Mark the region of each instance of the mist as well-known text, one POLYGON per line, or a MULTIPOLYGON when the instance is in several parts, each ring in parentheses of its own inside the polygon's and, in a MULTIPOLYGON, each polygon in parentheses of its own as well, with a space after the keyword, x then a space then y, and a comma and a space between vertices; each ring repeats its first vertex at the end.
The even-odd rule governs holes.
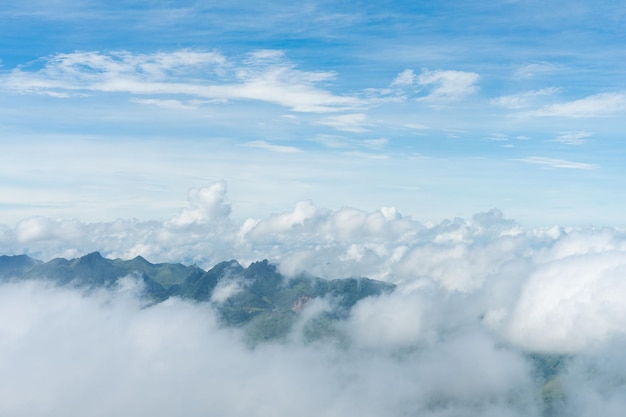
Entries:
MULTIPOLYGON (((4 283, 0 289, 0 309, 3 317, 12 317, 0 323, 0 392, 4 400, 0 406, 0 414, 8 416, 45 416, 68 415, 102 416, 116 414, 143 416, 190 415, 258 416, 307 415, 339 416, 352 415, 447 415, 470 412, 474 415, 536 415, 537 406, 530 368, 518 351, 499 347, 496 339, 480 329, 470 328, 455 331, 443 337, 398 338, 387 332, 379 341, 371 339, 377 323, 369 324, 360 317, 370 306, 362 307, 345 325, 352 336, 349 346, 321 343, 305 344, 295 330, 288 342, 246 346, 237 330, 221 328, 208 304, 197 304, 175 299, 145 307, 133 282, 115 289, 85 293, 74 289, 49 287, 37 282, 4 283)), ((394 302, 388 299, 379 301, 385 305, 394 302)), ((398 325, 411 327, 410 322, 398 325)))
MULTIPOLYGON (((524 227, 495 209, 464 219, 443 220, 440 224, 422 224, 390 207, 369 213, 354 208, 322 209, 309 202, 297 202, 293 211, 239 222, 232 220, 224 182, 190 193, 189 205, 167 221, 118 220, 112 223, 83 223, 79 221, 30 218, 0 229, 0 246, 4 253, 24 253, 44 259, 77 256, 96 249, 109 257, 130 258, 139 254, 154 262, 194 262, 205 268, 225 259, 238 259, 243 263, 268 258, 287 276, 305 272, 328 279, 361 275, 397 284, 394 292, 362 299, 338 325, 340 340, 309 342, 302 333, 306 323, 324 312, 331 300, 317 299, 307 305, 286 340, 249 345, 240 329, 223 326, 210 302, 196 303, 174 297, 154 305, 143 298, 141 284, 132 277, 123 278, 114 289, 86 290, 18 279, 0 284, 0 315, 9 319, 0 322, 0 416, 110 415, 157 416, 175 415, 274 416, 294 415, 337 416, 458 416, 586 416, 590 415, 621 416, 626 412, 626 364, 621 353, 626 342, 626 280, 626 236, 620 228, 524 227), (550 360, 558 364, 548 373, 550 360)), ((230 288, 222 288, 214 303, 228 299, 230 288)))

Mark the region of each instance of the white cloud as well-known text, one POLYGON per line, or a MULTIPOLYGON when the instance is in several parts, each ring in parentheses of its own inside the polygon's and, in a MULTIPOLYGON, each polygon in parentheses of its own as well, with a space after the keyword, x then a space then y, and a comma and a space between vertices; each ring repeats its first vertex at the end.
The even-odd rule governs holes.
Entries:
POLYGON ((254 415, 263 417, 289 415, 341 416, 354 413, 365 416, 417 414, 437 417, 444 409, 458 415, 477 408, 488 415, 534 416, 528 366, 519 354, 496 347, 494 341, 479 333, 455 334, 420 351, 389 354, 383 345, 379 351, 367 352, 358 347, 338 348, 331 345, 304 346, 297 342, 264 345, 248 350, 241 342, 238 332, 220 328, 209 306, 174 299, 146 308, 131 293, 115 290, 85 294, 69 289, 47 288, 38 283, 3 284, 0 293, 0 314, 13 319, 0 322, 0 369, 0 391, 6 399, 0 404, 0 414, 40 417, 54 414, 90 416, 123 414, 161 416, 181 414, 193 417, 215 412, 224 417, 254 415))
POLYGON ((559 91, 559 89, 554 87, 544 88, 545 89, 527 91, 522 93, 511 95, 498 97, 491 100, 491 104, 511 109, 517 109, 526 108, 532 106, 537 99, 543 97, 552 95, 559 91))
POLYGON ((367 115, 362 113, 353 113, 327 117, 317 122, 318 125, 327 126, 331 127, 337 130, 349 132, 359 133, 368 131, 367 127, 367 115))
POLYGON ((392 81, 391 86, 410 86, 414 84, 416 75, 412 69, 406 69, 398 74, 396 78, 392 81))
MULTIPOLYGON (((15 228, 15 239, 19 242, 27 244, 31 242, 72 241, 81 237, 85 232, 85 225, 75 220, 61 220, 57 221, 41 216, 30 217, 18 222, 15 228)), ((71 257, 76 252, 70 252, 71 257)))
POLYGON ((623 252, 606 252, 601 254, 579 255, 563 258, 539 267, 529 279, 523 288, 518 302, 512 313, 508 337, 523 348, 540 351, 567 352, 578 352, 604 344, 608 338, 618 335, 626 335, 626 307, 622 301, 622 295, 626 293, 626 281, 624 277, 626 270, 626 263, 623 252))
POLYGON ((396 349, 406 347, 410 347, 433 342, 436 336, 437 318, 431 315, 427 316, 427 311, 432 309, 428 300, 427 290, 421 289, 410 294, 405 294, 400 291, 374 298, 365 299, 354 308, 346 325, 348 333, 357 344, 372 349, 396 349))
MULTIPOLYGON (((292 274, 304 271, 327 278, 363 276, 391 281, 400 285, 398 294, 366 303, 355 312, 354 323, 365 323, 374 309, 389 310, 389 315, 398 314, 398 329, 389 328, 390 338, 406 344, 427 343, 436 329, 431 324, 439 314, 445 314, 447 325, 478 320, 483 315, 485 325, 515 343, 535 349, 563 349, 571 340, 571 349, 578 350, 611 340, 612 336, 625 332, 618 315, 611 316, 613 295, 622 293, 618 274, 626 247, 626 235, 617 229, 527 229, 506 218, 497 210, 478 214, 469 220, 455 219, 427 226, 402 215, 392 206, 371 212, 346 207, 335 210, 318 208, 309 201, 298 202, 291 211, 239 223, 232 221, 224 182, 191 191, 187 207, 167 222, 141 222, 121 219, 110 223, 84 223, 73 220, 54 220, 46 218, 29 218, 17 224, 15 228, 0 228, 0 247, 4 253, 27 253, 45 260, 58 256, 75 257, 98 249, 108 257, 126 259, 141 255, 154 262, 175 262, 196 263, 207 268, 218 262, 235 258, 244 264, 266 258, 278 263, 282 271, 292 274), (568 281, 580 296, 596 294, 585 303, 576 301, 581 320, 603 320, 604 327, 589 324, 589 330, 569 328, 574 300, 559 302, 551 295, 568 281), (565 330, 551 339, 540 336, 542 328, 533 329, 548 315, 565 330), (429 304, 425 301, 433 297, 449 301, 457 313, 444 311, 447 304, 429 304), (393 313, 395 305, 405 305, 410 314, 393 313), (463 302, 454 299, 453 294, 462 294, 463 302), (552 290, 543 296, 543 285, 552 290), (525 327, 528 333, 511 330, 525 327), (533 323, 523 320, 538 317, 533 323)), ((369 340, 359 324, 352 335, 363 344, 378 349, 392 342, 369 340)), ((217 295, 222 299, 238 289, 236 281, 217 295)), ((381 326, 372 321, 368 326, 381 326)))
POLYGON ((479 77, 477 73, 452 70, 439 70, 431 71, 424 68, 417 79, 417 84, 426 87, 430 87, 429 94, 420 100, 430 100, 434 101, 441 100, 453 100, 460 99, 477 91, 476 83, 479 77))
POLYGON ((316 85, 334 79, 335 73, 302 71, 286 60, 280 51, 254 51, 240 64, 232 63, 219 53, 181 50, 169 53, 135 54, 126 51, 107 53, 93 51, 54 55, 40 60, 43 66, 39 69, 36 65, 17 68, 1 77, 0 84, 4 89, 25 93, 45 93, 59 96, 81 93, 124 93, 134 96, 140 95, 192 97, 196 99, 224 101, 229 100, 254 100, 280 105, 299 112, 326 112, 345 111, 361 107, 366 103, 354 97, 336 95, 316 85))
POLYGON ((375 160, 384 160, 389 159, 389 155, 385 154, 367 152, 355 151, 345 152, 346 156, 347 155, 360 158, 363 158, 375 160))
POLYGON ((528 157, 526 158, 520 159, 520 161, 532 164, 541 165, 546 167, 555 168, 576 169, 580 169, 587 170, 596 168, 593 164, 584 163, 565 160, 561 159, 544 157, 528 157))
POLYGON ((586 143, 586 139, 593 136, 592 132, 582 131, 572 131, 568 132, 563 132, 553 139, 554 142, 556 142, 568 145, 580 145, 586 143))
POLYGON ((327 148, 334 149, 351 149, 355 150, 358 149, 381 150, 387 147, 390 141, 386 138, 370 139, 365 139, 361 140, 357 139, 353 139, 345 137, 332 135, 319 135, 311 141, 318 143, 327 148))
POLYGON ((262 149, 280 153, 298 153, 302 150, 293 146, 279 145, 268 143, 267 141, 257 140, 258 141, 253 141, 245 143, 244 146, 262 149))
POLYGON ((499 142, 505 142, 509 140, 509 136, 505 134, 499 133, 494 133, 488 136, 487 139, 487 140, 499 142))
MULTIPOLYGON (((415 90, 422 95, 416 99, 419 101, 430 101, 430 102, 459 100, 471 94, 475 93, 478 89, 476 83, 479 77, 478 73, 453 70, 435 70, 423 69, 419 75, 415 74, 414 70, 410 69, 406 69, 398 74, 391 84, 389 89, 377 91, 381 100, 404 101, 409 94, 414 96, 415 90)), ((422 129, 422 125, 416 125, 418 129, 422 129)))
POLYGON ((573 101, 549 105, 542 107, 535 111, 529 112, 530 115, 544 117, 564 117, 575 118, 598 117, 605 117, 614 115, 626 111, 626 94, 620 93, 601 93, 573 101))
POLYGON ((227 221, 230 214, 231 208, 230 204, 226 202, 226 182, 217 182, 208 187, 190 190, 188 194, 188 206, 182 209, 179 214, 171 219, 165 224, 177 227, 188 226, 196 224, 205 224, 211 222, 216 222, 227 221))
POLYGON ((545 74, 549 74, 560 70, 560 66, 553 64, 545 62, 541 62, 539 63, 534 63, 528 64, 519 68, 515 70, 513 74, 513 78, 517 80, 524 80, 536 77, 538 75, 545 74))
POLYGON ((290 232, 294 227, 301 227, 307 222, 312 220, 319 215, 318 210, 310 201, 301 201, 295 204, 294 212, 273 215, 262 221, 258 222, 244 234, 245 239, 255 236, 275 236, 286 232, 290 232))
POLYGON ((404 124, 403 126, 409 129, 416 130, 421 130, 428 129, 428 126, 420 124, 414 123, 410 123, 408 124, 404 124))
POLYGON ((166 109, 181 110, 194 110, 199 108, 202 104, 206 104, 206 102, 199 101, 197 100, 183 101, 172 99, 133 99, 130 101, 141 104, 152 105, 166 109))
POLYGON ((327 148, 336 149, 340 149, 349 148, 354 146, 354 140, 343 136, 323 134, 315 136, 311 141, 319 144, 327 148))
MULTIPOLYGON (((623 297, 626 292, 626 232, 615 228, 524 228, 495 209, 466 219, 453 219, 425 226, 389 207, 369 212, 353 208, 324 209, 304 200, 289 211, 238 223, 232 221, 223 182, 190 192, 188 205, 169 221, 92 223, 42 218, 25 219, 14 228, 0 227, 0 246, 5 253, 25 251, 41 258, 99 250, 111 258, 143 255, 152 261, 195 262, 205 267, 234 257, 244 263, 265 258, 277 262, 283 272, 293 274, 305 271, 328 279, 364 275, 397 283, 395 292, 360 302, 338 328, 346 337, 340 349, 330 344, 301 345, 303 323, 326 311, 331 300, 322 300, 303 316, 286 343, 264 345, 250 351, 241 343, 238 332, 219 328, 210 307, 174 299, 148 308, 136 298, 137 286, 129 285, 89 294, 32 283, 4 283, 0 289, 0 316, 13 318, 0 323, 0 392, 5 400, 0 405, 0 414, 41 416, 105 410, 111 414, 148 412, 156 416, 181 412, 191 416, 206 414, 207 406, 223 415, 276 415, 305 410, 312 415, 344 415, 349 411, 365 415, 448 414, 541 416, 540 404, 535 401, 544 381, 533 380, 533 366, 524 352, 548 352, 573 355, 561 380, 568 404, 590 397, 579 408, 590 409, 603 385, 615 400, 620 391, 608 382, 626 379, 626 368, 620 360, 611 369, 601 366, 604 360, 619 358, 615 350, 626 336, 626 324, 623 297), (586 364, 594 365, 594 375, 586 374, 586 364), (63 389, 79 381, 79 391, 63 389), (275 399, 269 391, 284 393, 275 399)), ((235 278, 223 282, 213 297, 220 304, 244 285, 235 278)), ((615 402, 618 411, 624 411, 623 403, 615 402)))
POLYGON ((376 150, 382 149, 384 148, 388 145, 389 141, 387 138, 379 138, 377 139, 367 139, 362 141, 363 145, 368 148, 376 150))

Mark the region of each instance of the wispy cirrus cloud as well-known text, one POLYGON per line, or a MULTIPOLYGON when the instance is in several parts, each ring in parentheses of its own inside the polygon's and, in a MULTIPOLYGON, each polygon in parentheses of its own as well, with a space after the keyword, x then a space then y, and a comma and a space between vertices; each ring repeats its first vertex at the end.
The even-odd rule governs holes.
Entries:
POLYGON ((552 168, 576 169, 587 170, 594 169, 595 165, 587 163, 577 162, 554 158, 542 157, 534 156, 520 159, 520 161, 531 164, 541 165, 542 166, 552 168))
POLYGON ((353 113, 349 114, 345 114, 333 116, 329 116, 317 122, 318 125, 331 127, 337 130, 349 132, 359 133, 368 131, 367 127, 367 115, 363 113, 353 113))
POLYGON ((582 131, 572 131, 568 132, 563 132, 553 139, 553 141, 563 144, 570 145, 580 145, 586 143, 587 139, 593 136, 592 132, 582 131))
POLYGON ((389 143, 389 139, 383 137, 375 139, 355 139, 334 135, 319 135, 311 141, 330 149, 345 150, 351 149, 356 150, 360 149, 362 150, 379 151, 387 147, 389 143))
POLYGON ((560 90, 554 86, 537 90, 533 90, 511 95, 497 97, 491 100, 491 104, 511 109, 520 109, 532 106, 536 100, 542 97, 550 96, 558 92, 560 90))
POLYGON ((560 66, 546 62, 538 62, 525 65, 516 69, 513 73, 513 78, 517 80, 523 80, 533 78, 539 75, 552 73, 558 71, 560 68, 560 66))
POLYGON ((355 97, 337 95, 319 85, 335 78, 335 73, 327 71, 302 71, 284 57, 281 51, 252 51, 243 62, 231 62, 220 53, 180 50, 175 52, 147 54, 135 54, 125 51, 104 53, 96 51, 59 54, 39 60, 31 65, 17 68, 0 76, 0 85, 3 89, 23 93, 42 93, 60 96, 73 94, 124 93, 134 96, 178 96, 221 101, 242 100, 252 100, 280 105, 298 112, 329 112, 346 111, 364 106, 367 102, 355 97))
POLYGON ((479 90, 476 83, 479 78, 478 73, 454 70, 435 70, 423 69, 419 75, 415 74, 414 70, 410 69, 405 69, 396 76, 389 86, 393 89, 406 89, 412 87, 421 93, 426 92, 426 95, 422 94, 417 100, 434 102, 439 101, 449 101, 461 99, 479 90))
POLYGON ((477 91, 476 83, 479 77, 478 73, 453 70, 437 70, 433 71, 427 70, 423 70, 421 74, 416 78, 419 85, 430 89, 428 95, 419 99, 428 101, 451 100, 460 99, 477 91))
POLYGON ((558 117, 579 118, 612 116, 618 113, 622 113, 626 112, 626 93, 599 93, 601 94, 592 95, 584 98, 571 101, 543 106, 537 110, 528 113, 529 115, 543 117, 558 117))
POLYGON ((131 99, 131 101, 140 104, 149 105, 158 107, 166 109, 177 110, 191 110, 198 109, 201 105, 206 104, 206 101, 194 100, 184 101, 172 99, 131 99))
POLYGON ((245 143, 244 146, 249 147, 261 149, 279 153, 298 153, 303 151, 301 149, 293 146, 281 145, 273 144, 263 140, 256 140, 258 141, 253 141, 245 143))

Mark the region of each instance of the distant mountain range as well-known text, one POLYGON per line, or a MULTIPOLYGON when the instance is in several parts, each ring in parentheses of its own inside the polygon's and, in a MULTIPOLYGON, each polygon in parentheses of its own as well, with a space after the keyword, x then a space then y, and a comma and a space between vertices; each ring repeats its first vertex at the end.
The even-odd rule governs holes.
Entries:
POLYGON ((172 296, 212 304, 224 325, 244 327, 250 343, 283 338, 289 333, 296 319, 309 302, 317 298, 329 299, 330 308, 308 324, 304 331, 305 337, 312 339, 323 337, 341 337, 333 326, 338 320, 347 316, 351 308, 361 299, 394 291, 395 285, 362 277, 328 280, 304 274, 288 278, 278 272, 276 266, 265 260, 253 263, 245 268, 234 260, 223 262, 206 271, 195 265, 187 266, 181 264, 163 263, 153 264, 139 256, 131 260, 111 259, 104 258, 100 253, 96 252, 74 259, 57 258, 45 263, 25 255, 0 256, 0 280, 43 280, 58 285, 86 289, 114 286, 121 278, 132 276, 143 282, 144 296, 153 303, 161 302, 172 296))

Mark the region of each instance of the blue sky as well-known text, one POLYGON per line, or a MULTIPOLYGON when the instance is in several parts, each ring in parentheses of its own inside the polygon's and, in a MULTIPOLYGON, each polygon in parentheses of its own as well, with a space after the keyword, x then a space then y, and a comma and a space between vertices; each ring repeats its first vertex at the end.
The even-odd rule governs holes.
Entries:
POLYGON ((527 352, 567 354, 566 369, 556 383, 563 390, 564 416, 626 415, 624 343, 626 332, 626 192, 626 4, 618 0, 317 1, 107 0, 21 0, 0 2, 0 254, 27 254, 38 259, 75 258, 97 250, 110 259, 142 256, 152 262, 180 262, 208 268, 233 258, 245 265, 267 258, 288 276, 305 272, 328 279, 365 276, 398 284, 394 293, 359 303, 342 326, 354 348, 314 345, 311 350, 299 344, 305 322, 325 312, 323 302, 312 307, 286 342, 251 351, 214 326, 211 310, 176 299, 149 307, 134 298, 132 284, 87 293, 26 282, 0 283, 0 316, 13 318, 0 321, 0 386, 2 415, 89 415, 90 410, 113 409, 111 414, 138 415, 148 404, 152 415, 204 415, 207 404, 227 415, 341 414, 464 415, 541 415, 527 352), (303 362, 317 365, 301 379, 303 362), (119 379, 131 383, 133 390, 119 389, 119 379), (241 401, 242 385, 249 401, 241 401))
POLYGON ((615 1, 491 1, 389 2, 331 1, 249 3, 245 2, 32 0, 0 5, 0 221, 11 225, 31 215, 105 222, 121 218, 168 219, 183 206, 188 190, 225 180, 234 218, 258 217, 291 209, 298 200, 311 200, 318 206, 336 209, 345 205, 371 211, 390 206, 419 221, 434 222, 498 208, 508 216, 529 225, 625 225, 622 208, 626 204, 623 132, 626 126, 626 27, 626 7, 615 1))

